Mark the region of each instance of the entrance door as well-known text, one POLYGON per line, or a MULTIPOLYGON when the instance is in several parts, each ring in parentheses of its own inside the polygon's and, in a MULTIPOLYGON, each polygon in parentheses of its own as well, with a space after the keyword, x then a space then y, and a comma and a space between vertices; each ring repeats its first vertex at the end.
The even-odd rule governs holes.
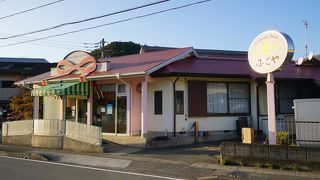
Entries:
POLYGON ((127 109, 127 100, 126 96, 118 96, 117 99, 117 133, 125 134, 126 132, 126 123, 127 117, 126 113, 127 109))
POLYGON ((70 97, 68 96, 66 100, 66 120, 68 121, 72 121, 86 124, 87 122, 87 101, 86 97, 74 96, 76 97, 70 97))
POLYGON ((98 85, 104 95, 99 97, 94 97, 96 105, 94 105, 94 113, 95 111, 93 122, 94 125, 102 126, 102 133, 119 134, 125 134, 126 132, 127 111, 127 107, 126 86, 123 84, 105 84, 103 85, 98 85))
POLYGON ((78 112, 78 122, 81 123, 86 124, 87 122, 87 99, 79 99, 77 100, 78 102, 77 104, 78 108, 77 106, 78 112))
POLYGON ((102 127, 102 132, 109 133, 115 133, 115 109, 116 105, 115 102, 116 94, 115 89, 113 86, 115 85, 104 85, 103 87, 102 85, 103 95, 104 97, 102 101, 101 113, 102 127))
POLYGON ((65 117, 67 121, 76 121, 76 98, 67 98, 66 107, 66 113, 65 117))

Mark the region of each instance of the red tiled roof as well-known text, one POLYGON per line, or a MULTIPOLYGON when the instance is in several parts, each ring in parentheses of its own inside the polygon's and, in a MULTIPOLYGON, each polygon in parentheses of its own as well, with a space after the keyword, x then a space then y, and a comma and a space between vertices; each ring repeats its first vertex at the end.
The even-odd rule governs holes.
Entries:
MULTIPOLYGON (((158 76, 183 75, 205 76, 228 77, 237 77, 260 78, 266 78, 266 75, 257 73, 252 70, 248 62, 247 58, 231 58, 219 57, 211 58, 191 57, 180 61, 174 62, 151 74, 151 76, 157 77, 158 76)), ((284 79, 311 79, 320 80, 320 66, 298 66, 293 63, 290 63, 282 70, 274 73, 275 78, 284 79)))
MULTIPOLYGON (((98 60, 98 62, 102 62, 109 61, 110 63, 110 70, 101 72, 94 72, 87 76, 88 77, 98 76, 111 75, 118 73, 122 74, 123 73, 132 73, 145 72, 152 68, 157 66, 165 62, 170 59, 182 54, 191 48, 179 48, 177 49, 172 49, 153 52, 149 52, 141 54, 128 55, 124 56, 110 58, 106 58, 98 60)), ((33 82, 41 81, 45 79, 50 78, 50 72, 44 74, 23 80, 23 81, 28 83, 33 82)), ((63 77, 55 78, 57 79, 61 79, 76 78, 80 76, 78 75, 72 74, 63 77)))
POLYGON ((103 75, 119 73, 128 73, 141 72, 145 72, 154 67, 161 64, 162 63, 181 54, 190 49, 191 48, 180 48, 178 49, 172 49, 160 51, 144 53, 142 54, 138 54, 123 56, 111 58, 107 58, 100 60, 99 61, 99 62, 110 61, 110 70, 105 72, 95 72, 89 75, 91 76, 102 75, 103 75))
MULTIPOLYGON (((204 76, 227 77, 261 78, 265 79, 267 75, 254 72, 249 65, 247 57, 231 55, 227 56, 218 56, 202 57, 190 56, 190 57, 177 61, 171 63, 151 74, 151 76, 156 77, 177 75, 194 76, 204 76)), ((125 56, 110 58, 106 58, 98 61, 100 62, 111 61, 110 70, 101 72, 93 72, 88 77, 115 75, 117 73, 123 74, 130 73, 145 73, 149 70, 155 67, 159 67, 159 65, 191 49, 189 48, 181 48, 179 49, 172 49, 125 56)), ((274 73, 275 78, 286 79, 311 79, 320 80, 320 66, 305 65, 301 66, 297 66, 293 63, 291 63, 282 70, 274 73)), ((39 81, 50 77, 50 72, 24 80, 23 81, 27 83, 39 81)), ((78 78, 79 75, 72 74, 63 77, 59 77, 59 79, 78 78)))

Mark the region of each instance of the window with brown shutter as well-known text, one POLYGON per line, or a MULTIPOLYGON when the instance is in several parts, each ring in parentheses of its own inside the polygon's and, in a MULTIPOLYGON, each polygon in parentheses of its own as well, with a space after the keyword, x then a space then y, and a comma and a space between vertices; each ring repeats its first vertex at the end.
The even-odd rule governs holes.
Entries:
POLYGON ((189 113, 188 113, 190 117, 203 117, 207 116, 207 85, 205 81, 188 81, 188 109, 189 113))

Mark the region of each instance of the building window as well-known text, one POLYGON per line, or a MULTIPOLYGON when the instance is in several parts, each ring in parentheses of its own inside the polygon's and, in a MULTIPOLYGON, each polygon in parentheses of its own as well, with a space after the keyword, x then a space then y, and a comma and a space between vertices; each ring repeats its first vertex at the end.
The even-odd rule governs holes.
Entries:
POLYGON ((258 103, 259 101, 258 105, 259 115, 262 116, 267 116, 268 114, 267 107, 268 109, 267 104, 267 92, 266 85, 264 84, 260 85, 259 84, 258 91, 258 103))
POLYGON ((118 84, 118 94, 126 93, 126 85, 124 84, 118 84))
POLYGON ((277 87, 277 95, 278 101, 277 99, 278 112, 281 114, 289 114, 294 113, 293 109, 292 108, 293 104, 293 100, 301 98, 300 93, 300 87, 293 83, 279 83, 277 87))
POLYGON ((76 121, 76 98, 67 98, 66 105, 66 120, 71 121, 76 121))
POLYGON ((237 114, 250 113, 250 105, 249 101, 250 97, 249 84, 247 83, 213 83, 209 82, 211 83, 207 83, 207 112, 213 114, 224 114, 228 113, 233 114, 237 114))
POLYGON ((3 88, 13 88, 14 82, 15 81, 0 81, 0 87, 3 88))
POLYGON ((249 107, 250 109, 249 98, 249 94, 250 90, 249 89, 249 85, 246 83, 228 83, 228 87, 229 103, 229 113, 248 113, 250 112, 249 107))
POLYGON ((176 114, 184 114, 184 92, 182 91, 176 91, 175 94, 175 98, 176 98, 175 102, 175 106, 176 114))
POLYGON ((227 84, 225 83, 208 83, 207 86, 207 112, 210 113, 227 113, 228 111, 227 89, 227 84))
POLYGON ((158 115, 162 115, 162 91, 155 91, 154 94, 154 114, 158 115))

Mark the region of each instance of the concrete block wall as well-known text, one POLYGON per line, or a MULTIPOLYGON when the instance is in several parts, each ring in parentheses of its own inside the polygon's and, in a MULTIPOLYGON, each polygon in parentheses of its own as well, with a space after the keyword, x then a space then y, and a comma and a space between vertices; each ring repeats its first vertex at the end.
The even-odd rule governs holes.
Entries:
POLYGON ((226 157, 231 157, 235 158, 240 157, 248 159, 253 159, 265 161, 290 161, 301 162, 320 163, 320 148, 310 147, 293 146, 279 145, 275 145, 253 144, 246 144, 230 142, 223 142, 221 146, 221 155, 222 159, 226 157))
POLYGON ((103 148, 100 146, 98 146, 84 142, 62 136, 44 136, 29 134, 30 135, 12 136, 2 136, 2 143, 5 144, 28 146, 45 148, 54 149, 66 149, 78 151, 89 152, 99 153, 103 152, 103 148))

